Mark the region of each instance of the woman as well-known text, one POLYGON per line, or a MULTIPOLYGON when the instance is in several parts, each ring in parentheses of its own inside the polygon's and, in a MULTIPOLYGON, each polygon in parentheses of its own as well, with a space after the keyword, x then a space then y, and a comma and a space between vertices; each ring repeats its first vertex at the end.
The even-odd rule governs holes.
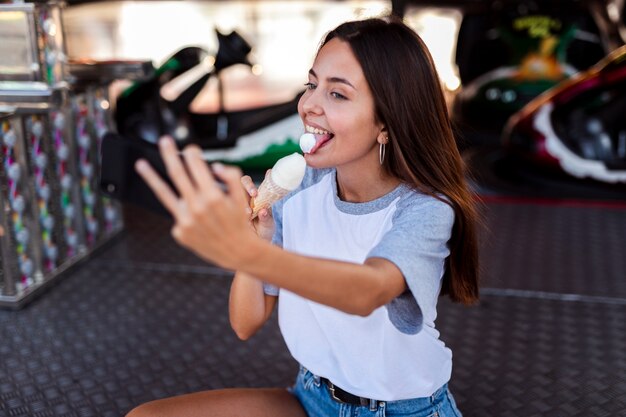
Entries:
POLYGON ((298 109, 306 131, 315 134, 316 146, 306 155, 307 169, 302 185, 261 215, 250 227, 248 198, 258 192, 249 177, 240 178, 240 170, 215 163, 212 172, 200 158, 200 149, 188 148, 182 163, 170 138, 161 141, 161 152, 179 194, 179 198, 145 162, 138 162, 137 169, 175 218, 172 234, 180 243, 211 262, 237 271, 231 289, 229 308, 232 327, 243 340, 253 335, 269 318, 279 297, 279 323, 289 350, 301 366, 295 385, 289 389, 235 389, 204 392, 151 402, 132 410, 130 416, 312 416, 369 415, 461 416, 447 387, 451 374, 451 352, 439 338, 434 324, 438 295, 447 294, 455 301, 469 304, 478 300, 476 222, 475 207, 464 178, 464 167, 454 140, 440 83, 432 59, 419 36, 397 19, 385 18, 343 23, 325 37, 314 61, 298 109), (228 185, 225 193, 219 186, 215 177, 228 185))

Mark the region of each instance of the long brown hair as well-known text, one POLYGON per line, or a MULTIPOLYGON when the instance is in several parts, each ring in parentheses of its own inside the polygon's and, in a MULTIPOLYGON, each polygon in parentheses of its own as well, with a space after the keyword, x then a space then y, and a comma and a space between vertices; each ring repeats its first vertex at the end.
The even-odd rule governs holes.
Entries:
POLYGON ((384 166, 388 172, 410 185, 451 205, 455 213, 455 220, 449 244, 450 254, 446 261, 446 270, 443 277, 442 294, 448 294, 454 301, 470 304, 478 300, 478 267, 477 210, 465 178, 465 167, 455 140, 439 78, 429 51, 420 37, 399 19, 394 17, 387 17, 345 22, 326 35, 320 47, 333 38, 338 38, 348 43, 360 64, 374 97, 376 116, 387 128, 389 139, 384 166))

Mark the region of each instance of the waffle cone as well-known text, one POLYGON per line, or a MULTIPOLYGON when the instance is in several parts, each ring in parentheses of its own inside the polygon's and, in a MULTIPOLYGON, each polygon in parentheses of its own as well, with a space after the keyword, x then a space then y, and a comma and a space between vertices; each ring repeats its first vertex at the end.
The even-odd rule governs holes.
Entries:
POLYGON ((286 189, 279 186, 274 183, 270 175, 268 175, 258 188, 257 196, 252 200, 251 205, 253 211, 251 217, 252 219, 256 218, 260 210, 270 208, 273 203, 279 200, 290 192, 286 189))

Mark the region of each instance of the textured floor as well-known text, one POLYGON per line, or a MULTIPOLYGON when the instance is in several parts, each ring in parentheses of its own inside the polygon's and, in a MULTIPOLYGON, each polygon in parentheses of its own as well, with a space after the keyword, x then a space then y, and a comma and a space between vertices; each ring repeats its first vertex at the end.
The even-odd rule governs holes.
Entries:
MULTIPOLYGON (((0 417, 87 417, 91 416, 118 417, 140 402, 193 391, 233 386, 289 386, 297 368, 283 344, 274 319, 249 342, 240 342, 228 328, 227 299, 231 274, 202 262, 176 245, 169 236, 168 221, 145 211, 126 207, 127 230, 88 261, 81 264, 58 283, 20 311, 0 310, 0 417)), ((453 350, 455 362, 451 386, 465 417, 601 416, 608 417, 626 416, 626 259, 626 208, 619 206, 517 203, 487 202, 484 207, 486 231, 482 234, 483 292, 481 305, 467 309, 442 299, 437 322, 443 339, 453 350)))

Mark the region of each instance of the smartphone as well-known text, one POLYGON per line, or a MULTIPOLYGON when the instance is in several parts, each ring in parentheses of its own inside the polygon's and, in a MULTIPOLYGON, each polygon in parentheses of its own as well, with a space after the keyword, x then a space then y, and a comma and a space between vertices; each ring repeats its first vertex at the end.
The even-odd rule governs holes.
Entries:
POLYGON ((140 175, 135 170, 135 162, 139 159, 144 159, 171 185, 169 178, 166 173, 165 166, 159 152, 157 145, 142 140, 126 138, 118 134, 109 132, 103 137, 101 145, 100 187, 104 194, 119 201, 132 203, 169 217, 169 213, 159 201, 140 175))
MULTIPOLYGON (((143 179, 135 170, 135 162, 140 159, 145 159, 169 186, 176 192, 175 188, 167 173, 157 145, 143 140, 126 138, 118 134, 109 132, 103 138, 101 146, 100 188, 105 195, 118 200, 135 204, 167 216, 172 217, 156 197, 152 190, 143 179)), ((215 178, 222 191, 227 192, 226 184, 215 178)))

